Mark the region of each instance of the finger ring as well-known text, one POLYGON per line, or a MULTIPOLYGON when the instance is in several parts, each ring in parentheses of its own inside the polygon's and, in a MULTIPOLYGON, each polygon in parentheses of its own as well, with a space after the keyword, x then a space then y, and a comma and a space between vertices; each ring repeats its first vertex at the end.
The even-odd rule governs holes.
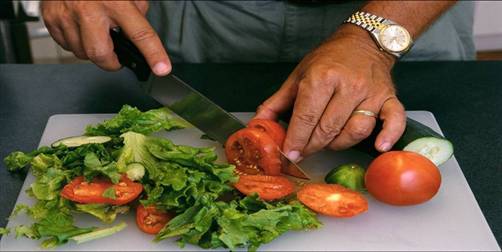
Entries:
POLYGON ((357 110, 353 111, 352 115, 358 114, 372 117, 377 118, 377 114, 373 112, 368 110, 364 110, 360 109, 361 110, 357 110))

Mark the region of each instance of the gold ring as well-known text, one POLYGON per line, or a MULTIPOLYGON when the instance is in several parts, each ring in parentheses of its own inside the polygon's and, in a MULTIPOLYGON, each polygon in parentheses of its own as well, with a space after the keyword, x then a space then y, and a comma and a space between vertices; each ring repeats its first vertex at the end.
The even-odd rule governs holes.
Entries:
POLYGON ((353 115, 358 114, 372 117, 377 118, 377 114, 373 112, 368 110, 364 110, 360 109, 361 110, 356 110, 351 114, 353 115))

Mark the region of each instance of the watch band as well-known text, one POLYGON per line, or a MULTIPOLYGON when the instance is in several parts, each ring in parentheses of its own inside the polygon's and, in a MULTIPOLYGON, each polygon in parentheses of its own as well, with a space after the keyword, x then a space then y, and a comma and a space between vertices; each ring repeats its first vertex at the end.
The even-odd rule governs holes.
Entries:
POLYGON ((380 29, 384 26, 385 18, 377 16, 373 14, 361 11, 358 11, 354 13, 343 23, 351 23, 359 26, 365 29, 370 32, 372 32, 376 29, 380 29))

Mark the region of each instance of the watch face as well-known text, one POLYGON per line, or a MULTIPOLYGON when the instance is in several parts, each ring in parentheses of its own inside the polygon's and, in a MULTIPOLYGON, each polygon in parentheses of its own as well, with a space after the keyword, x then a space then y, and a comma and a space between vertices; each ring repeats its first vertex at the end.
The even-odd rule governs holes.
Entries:
POLYGON ((401 52, 406 51, 409 47, 411 43, 411 37, 406 29, 398 25, 388 25, 380 32, 379 37, 380 42, 384 49, 388 50, 392 52, 401 52))

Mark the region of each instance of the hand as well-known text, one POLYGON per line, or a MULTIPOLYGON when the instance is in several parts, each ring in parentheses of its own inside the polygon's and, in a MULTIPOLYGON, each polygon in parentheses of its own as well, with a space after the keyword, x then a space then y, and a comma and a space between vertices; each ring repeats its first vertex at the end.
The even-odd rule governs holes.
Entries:
POLYGON ((138 48, 145 57, 152 71, 158 75, 167 75, 171 70, 171 64, 160 39, 145 17, 148 7, 148 1, 42 1, 41 9, 44 22, 55 41, 65 49, 74 53, 77 58, 90 60, 105 70, 118 70, 121 66, 113 50, 113 43, 109 33, 111 28, 120 26, 126 35, 138 48))
POLYGON ((294 106, 292 115, 283 147, 283 151, 294 161, 300 161, 303 157, 327 147, 334 150, 341 150, 353 146, 370 135, 375 125, 377 118, 359 114, 351 114, 356 110, 369 110, 379 115, 379 119, 383 121, 383 127, 376 140, 375 147, 380 151, 388 151, 404 132, 406 120, 405 112, 403 107, 396 97, 394 88, 390 73, 395 60, 392 56, 380 51, 367 32, 358 27, 346 24, 337 31, 334 36, 306 56, 293 71, 278 91, 261 105, 258 109, 256 117, 276 120, 280 113, 294 106))

